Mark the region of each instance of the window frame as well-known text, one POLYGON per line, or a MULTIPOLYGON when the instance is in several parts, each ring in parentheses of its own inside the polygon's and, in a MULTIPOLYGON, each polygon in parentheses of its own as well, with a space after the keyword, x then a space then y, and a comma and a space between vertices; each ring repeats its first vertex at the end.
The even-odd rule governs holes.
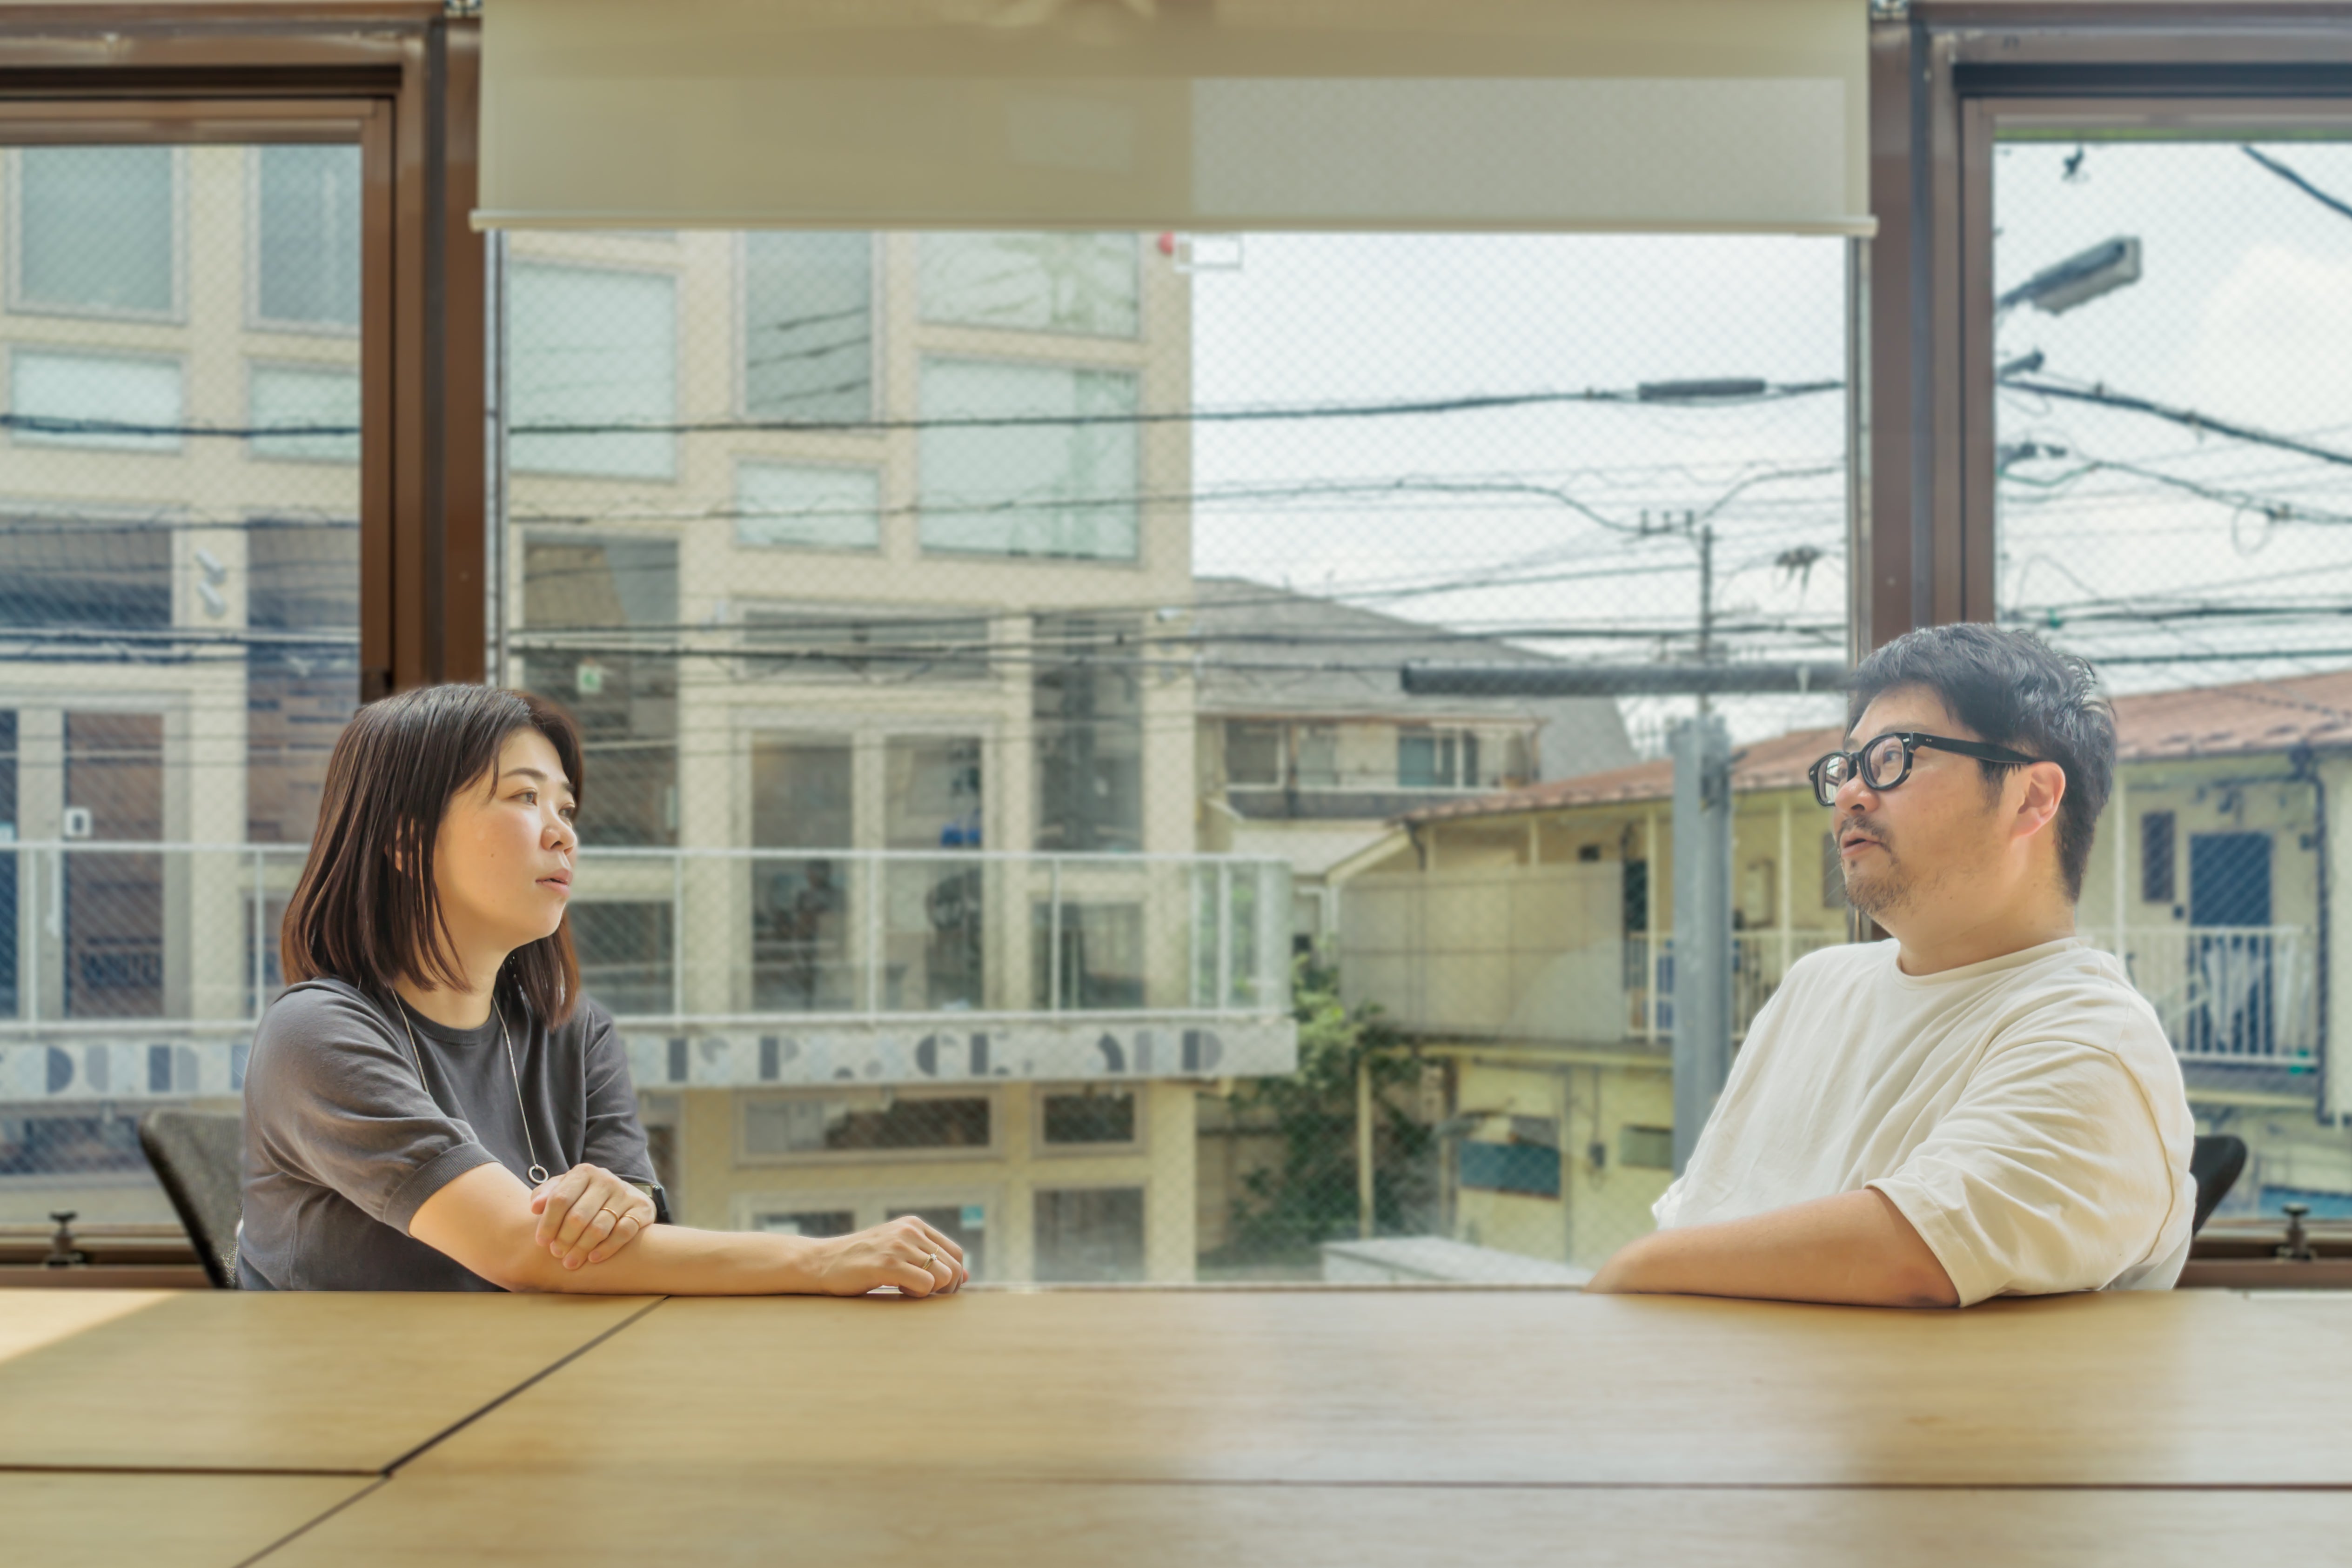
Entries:
MULTIPOLYGON (((364 297, 362 302, 360 321, 348 326, 335 322, 298 321, 267 316, 261 302, 261 145, 256 144, 248 148, 245 175, 246 204, 245 226, 244 331, 249 333, 355 340, 362 337, 366 313, 364 297)), ((361 201, 363 212, 366 201, 366 167, 362 153, 361 201)))
MULTIPOLYGON (((105 343, 89 345, 17 341, 0 343, 0 397, 11 414, 22 413, 16 403, 15 375, 20 358, 26 353, 89 360, 170 363, 176 373, 179 391, 179 422, 184 427, 194 424, 188 408, 189 351, 183 348, 143 348, 105 343)), ((27 447, 34 451, 105 452, 122 458, 155 458, 175 460, 187 457, 187 436, 173 435, 169 447, 121 446, 114 441, 150 439, 141 437, 79 438, 69 436, 47 436, 12 428, 6 432, 9 448, 27 447)))
POLYGON ((23 247, 26 228, 23 210, 22 153, 34 146, 102 145, 155 145, 157 142, 110 137, 79 143, 63 139, 33 143, 9 142, 0 173, 6 184, 6 306, 9 313, 25 316, 140 323, 181 329, 189 325, 188 300, 189 190, 186 144, 165 143, 171 153, 170 305, 160 310, 45 303, 29 300, 25 292, 23 247))
MULTIPOLYGON (((1057 1182, 1044 1179, 1033 1182, 1029 1188, 1031 1246, 1031 1279, 1038 1279, 1038 1229, 1036 1222, 1038 1204, 1048 1194, 1078 1194, 1100 1192, 1136 1192, 1139 1199, 1139 1272, 1134 1283, 1144 1283, 1151 1279, 1153 1228, 1152 1222, 1152 1184, 1148 1173, 1139 1173, 1134 1180, 1105 1179, 1057 1182)), ((1092 1281, 1040 1281, 1044 1283, 1085 1285, 1092 1281)))
MULTIPOLYGON (((509 405, 513 398, 511 308, 515 273, 524 268, 663 278, 669 283, 671 404, 667 422, 680 423, 687 385, 688 330, 683 263, 579 258, 528 251, 508 256, 502 266, 501 293, 509 317, 508 342, 500 370, 509 405)), ((678 432, 662 433, 668 445, 667 471, 660 476, 590 471, 515 463, 512 453, 514 438, 508 436, 504 468, 510 474, 609 486, 661 486, 675 489, 687 483, 683 437, 678 432)), ((510 406, 501 421, 501 432, 514 415, 510 406)), ((578 436, 541 438, 582 439, 578 436)))
POLYGON ((1070 342, 1128 346, 1132 351, 1143 351, 1152 335, 1150 290, 1147 284, 1147 243, 1142 232, 1120 229, 1081 229, 1074 232, 1125 234, 1134 241, 1135 331, 1128 334, 1108 334, 1056 328, 1013 326, 930 315, 926 306, 923 288, 925 251, 937 231, 921 232, 914 236, 912 278, 915 320, 921 327, 947 332, 996 333, 1021 340, 1049 338, 1070 342))
POLYGON ((730 455, 731 525, 728 549, 752 552, 791 551, 804 555, 832 555, 866 559, 886 554, 888 474, 887 463, 878 456, 871 460, 833 457, 804 458, 793 453, 738 451, 730 455), (788 468, 805 468, 870 474, 875 479, 874 537, 871 545, 746 541, 741 534, 745 518, 742 479, 746 466, 788 468))
MULTIPOLYGON (((910 529, 916 559, 922 561, 1045 563, 1055 567, 1116 569, 1141 574, 1150 569, 1145 513, 1151 502, 1144 492, 1149 462, 1145 425, 1134 425, 1134 471, 1131 487, 1136 543, 1131 554, 1121 556, 961 549, 935 545, 924 538, 928 500, 924 482, 922 443, 919 435, 914 454, 914 504, 910 529)), ((923 418, 922 384, 926 368, 933 363, 945 362, 1123 376, 1134 384, 1136 413, 1144 409, 1146 374, 1141 363, 1087 360, 1064 353, 992 353, 969 348, 924 345, 915 353, 913 400, 919 420, 923 418)), ((1070 342, 1126 342, 1077 338, 1070 342)), ((1005 334, 1027 339, 1045 334, 1005 334)))
MULTIPOLYGON (((364 400, 364 384, 361 368, 355 364, 347 365, 339 362, 249 353, 241 356, 240 375, 243 385, 244 423, 248 431, 260 428, 255 404, 256 372, 274 370, 346 374, 362 383, 362 396, 364 400)), ((275 464, 293 464, 321 468, 356 466, 362 459, 366 446, 363 413, 360 453, 351 458, 302 457, 262 452, 256 447, 257 437, 248 436, 243 443, 245 461, 275 464)), ((293 439, 319 439, 297 436, 293 439)))
POLYGON ((893 1106, 911 1100, 983 1100, 988 1105, 990 1138, 984 1145, 772 1152, 752 1152, 748 1146, 748 1123, 754 1107, 796 1100, 821 1100, 877 1091, 864 1085, 851 1084, 831 1087, 741 1089, 734 1093, 731 1117, 733 1162, 738 1168, 866 1166, 903 1163, 925 1164, 1001 1160, 1006 1158, 1003 1095, 998 1084, 978 1082, 885 1086, 893 1106))
POLYGON ((486 430, 483 243, 471 228, 478 139, 478 24, 427 0, 106 9, 61 16, 0 38, 0 143, 350 142, 362 147, 362 409, 359 698, 363 701, 417 684, 480 679, 486 660, 483 569, 486 430))
MULTIPOLYGON (((749 398, 750 349, 749 231, 738 230, 730 238, 731 321, 730 324, 730 398, 733 414, 744 421, 768 417, 751 410, 749 398)), ((888 288, 886 235, 878 230, 866 231, 869 331, 868 396, 863 420, 871 423, 882 419, 888 402, 886 388, 889 357, 886 342, 887 310, 885 302, 888 288)), ((873 443, 877 449, 876 465, 881 468, 888 433, 880 429, 844 430, 816 432, 780 431, 773 435, 787 439, 845 439, 873 443)))
MULTIPOLYGON (((1031 1087, 1030 1149, 1033 1159, 1050 1160, 1148 1157, 1150 1152, 1150 1079, 1127 1080, 1077 1080, 1033 1083, 1031 1087), (1135 1137, 1129 1142, 1049 1142, 1045 1136, 1045 1102, 1048 1098, 1106 1090, 1130 1094, 1135 1101, 1135 1137)), ((1054 1184, 1056 1191, 1072 1186, 1131 1184, 1106 1180, 1102 1183, 1054 1184)))

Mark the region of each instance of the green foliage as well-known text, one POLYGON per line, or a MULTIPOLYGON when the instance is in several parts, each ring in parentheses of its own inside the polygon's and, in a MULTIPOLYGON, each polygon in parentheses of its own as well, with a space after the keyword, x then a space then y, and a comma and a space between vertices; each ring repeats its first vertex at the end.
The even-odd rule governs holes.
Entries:
POLYGON ((1377 1230, 1387 1235, 1418 1227, 1407 1220, 1425 1206, 1433 1189, 1434 1133, 1391 1102, 1388 1090, 1417 1085, 1424 1069, 1419 1059, 1400 1049, 1400 1038, 1375 1005, 1349 1010, 1339 997, 1338 973, 1300 956, 1294 970, 1294 1013, 1298 1024, 1298 1068, 1293 1075, 1242 1080, 1230 1100, 1238 1121, 1275 1133, 1279 1142, 1278 1163, 1246 1173, 1234 1204, 1229 1240, 1219 1259, 1227 1263, 1306 1261, 1320 1242, 1358 1235, 1356 1085, 1359 1068, 1369 1061, 1373 1089, 1374 1140, 1374 1214, 1377 1230))

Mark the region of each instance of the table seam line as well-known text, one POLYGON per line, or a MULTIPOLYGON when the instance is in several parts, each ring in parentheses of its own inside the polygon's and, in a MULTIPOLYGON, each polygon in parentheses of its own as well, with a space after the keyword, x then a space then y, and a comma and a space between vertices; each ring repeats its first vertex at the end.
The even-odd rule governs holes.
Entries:
POLYGON ((479 1407, 393 1458, 373 1473, 389 1480, 404 1466, 628 1328, 670 1299, 664 1294, 479 1407))
POLYGON ((390 1477, 378 1475, 369 1483, 314 1518, 304 1521, 289 1531, 238 1562, 235 1568, 248 1568, 345 1510, 389 1484, 390 1477))

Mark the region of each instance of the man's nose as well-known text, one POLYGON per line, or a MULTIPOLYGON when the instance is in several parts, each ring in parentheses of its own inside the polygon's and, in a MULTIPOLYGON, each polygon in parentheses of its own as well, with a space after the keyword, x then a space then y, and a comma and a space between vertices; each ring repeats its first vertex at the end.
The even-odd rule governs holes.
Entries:
POLYGON ((1858 771, 1841 783, 1835 795, 1836 809, 1846 811, 1864 811, 1876 803, 1876 792, 1871 788, 1862 773, 1858 771))

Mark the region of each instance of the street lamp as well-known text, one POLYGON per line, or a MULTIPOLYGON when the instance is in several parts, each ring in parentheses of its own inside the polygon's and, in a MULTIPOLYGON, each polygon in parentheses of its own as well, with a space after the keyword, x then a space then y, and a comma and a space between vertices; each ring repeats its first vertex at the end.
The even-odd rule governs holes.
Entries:
POLYGON ((1996 302, 1997 313, 2004 313, 2021 304, 2030 304, 2042 312, 2056 315, 2139 279, 2141 276, 2141 244, 2138 238, 2121 236, 2050 266, 1999 297, 1996 302))

